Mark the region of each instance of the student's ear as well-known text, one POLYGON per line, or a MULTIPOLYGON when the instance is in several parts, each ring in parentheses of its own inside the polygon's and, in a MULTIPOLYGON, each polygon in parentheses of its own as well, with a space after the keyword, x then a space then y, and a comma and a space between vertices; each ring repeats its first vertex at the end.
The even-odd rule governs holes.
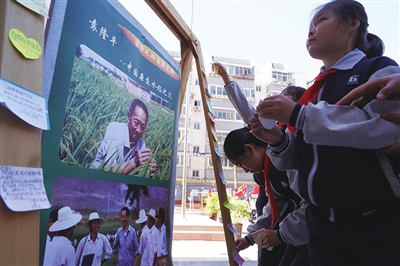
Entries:
POLYGON ((128 109, 127 114, 128 120, 131 115, 130 111, 128 109))
POLYGON ((254 148, 253 146, 249 144, 245 144, 244 147, 244 156, 249 157, 253 156, 253 155, 255 151, 254 152, 254 148))
POLYGON ((350 22, 346 31, 346 33, 349 33, 353 31, 357 31, 360 25, 360 21, 357 19, 352 19, 350 22))

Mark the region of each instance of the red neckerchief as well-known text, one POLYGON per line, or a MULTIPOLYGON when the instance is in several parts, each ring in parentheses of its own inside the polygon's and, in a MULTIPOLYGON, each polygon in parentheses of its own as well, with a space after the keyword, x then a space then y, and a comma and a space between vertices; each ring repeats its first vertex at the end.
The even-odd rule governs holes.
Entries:
MULTIPOLYGON (((282 220, 278 209, 276 203, 273 193, 271 185, 269 178, 269 172, 271 164, 271 162, 269 156, 265 154, 264 161, 264 171, 265 187, 265 191, 267 192, 269 199, 271 210, 271 223, 269 229, 272 229, 275 223, 275 214, 277 214, 277 216, 280 222, 282 220)), ((268 145, 267 143, 267 147, 268 149, 268 145)))
MULTIPOLYGON (((319 74, 316 78, 312 86, 309 87, 300 98, 297 102, 299 104, 306 105, 310 102, 314 103, 316 101, 321 88, 324 82, 328 76, 338 71, 338 69, 333 69, 333 68, 325 71, 319 74)), ((295 132, 295 128, 291 126, 288 126, 288 128, 291 132, 295 132)))

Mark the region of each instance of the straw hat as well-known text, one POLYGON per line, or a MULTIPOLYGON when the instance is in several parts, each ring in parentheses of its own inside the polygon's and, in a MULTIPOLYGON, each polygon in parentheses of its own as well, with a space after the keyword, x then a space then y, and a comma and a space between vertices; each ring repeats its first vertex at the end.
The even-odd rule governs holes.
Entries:
POLYGON ((156 211, 154 209, 150 209, 149 212, 146 213, 146 215, 152 217, 153 219, 157 219, 155 218, 156 214, 156 211))
POLYGON ((140 224, 146 221, 147 221, 147 217, 144 209, 140 210, 139 214, 139 218, 140 219, 136 220, 136 224, 140 224))
POLYGON ((100 218, 98 213, 96 212, 94 212, 90 214, 88 222, 87 220, 83 225, 84 228, 89 228, 89 222, 92 220, 100 220, 100 226, 104 224, 105 223, 105 219, 104 218, 100 218))
POLYGON ((58 219, 49 229, 50 232, 54 232, 64 230, 69 228, 75 225, 82 219, 82 215, 73 213, 70 207, 67 206, 62 208, 58 211, 58 219))

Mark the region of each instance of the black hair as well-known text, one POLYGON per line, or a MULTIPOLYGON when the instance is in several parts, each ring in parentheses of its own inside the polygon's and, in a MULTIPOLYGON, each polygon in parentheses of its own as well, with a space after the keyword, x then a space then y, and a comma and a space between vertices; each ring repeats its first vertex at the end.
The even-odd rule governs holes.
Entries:
POLYGON ((288 86, 288 87, 284 89, 281 93, 282 94, 286 93, 285 92, 293 96, 293 101, 296 102, 297 102, 304 93, 306 90, 305 88, 297 86, 288 86))
POLYGON ((148 110, 146 106, 142 101, 138 99, 135 99, 131 101, 129 108, 129 111, 132 115, 133 113, 134 112, 136 107, 138 106, 144 110, 146 114, 146 124, 148 120, 148 110))
POLYGON ((49 219, 54 223, 55 222, 58 220, 58 211, 61 209, 59 208, 52 210, 50 213, 49 219))
POLYGON ((121 210, 121 214, 124 210, 126 212, 126 216, 129 217, 130 217, 131 214, 129 208, 127 207, 123 207, 121 210))
POLYGON ((355 48, 357 48, 366 54, 367 57, 370 58, 383 55, 384 51, 384 44, 382 40, 377 36, 368 32, 368 17, 365 10, 364 6, 360 3, 356 1, 352 0, 334 0, 320 6, 315 9, 314 14, 316 14, 324 10, 332 10, 341 21, 348 21, 359 20, 360 24, 358 29, 358 33, 356 39, 355 48))
POLYGON ((229 160, 236 160, 240 156, 244 154, 244 148, 245 144, 252 144, 259 147, 265 147, 266 143, 258 139, 250 132, 250 128, 246 126, 246 127, 234 130, 229 133, 226 137, 224 143, 224 150, 225 154, 229 160))

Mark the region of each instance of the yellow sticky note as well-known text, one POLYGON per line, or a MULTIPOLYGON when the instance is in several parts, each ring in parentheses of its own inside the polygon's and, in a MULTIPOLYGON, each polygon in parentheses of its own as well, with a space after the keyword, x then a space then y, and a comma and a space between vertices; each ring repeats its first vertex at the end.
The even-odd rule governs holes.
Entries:
POLYGON ((14 29, 10 29, 9 34, 9 38, 14 47, 26 58, 29 59, 37 59, 41 56, 42 50, 40 45, 35 39, 31 38, 27 38, 23 32, 18 29, 12 28, 14 29))

